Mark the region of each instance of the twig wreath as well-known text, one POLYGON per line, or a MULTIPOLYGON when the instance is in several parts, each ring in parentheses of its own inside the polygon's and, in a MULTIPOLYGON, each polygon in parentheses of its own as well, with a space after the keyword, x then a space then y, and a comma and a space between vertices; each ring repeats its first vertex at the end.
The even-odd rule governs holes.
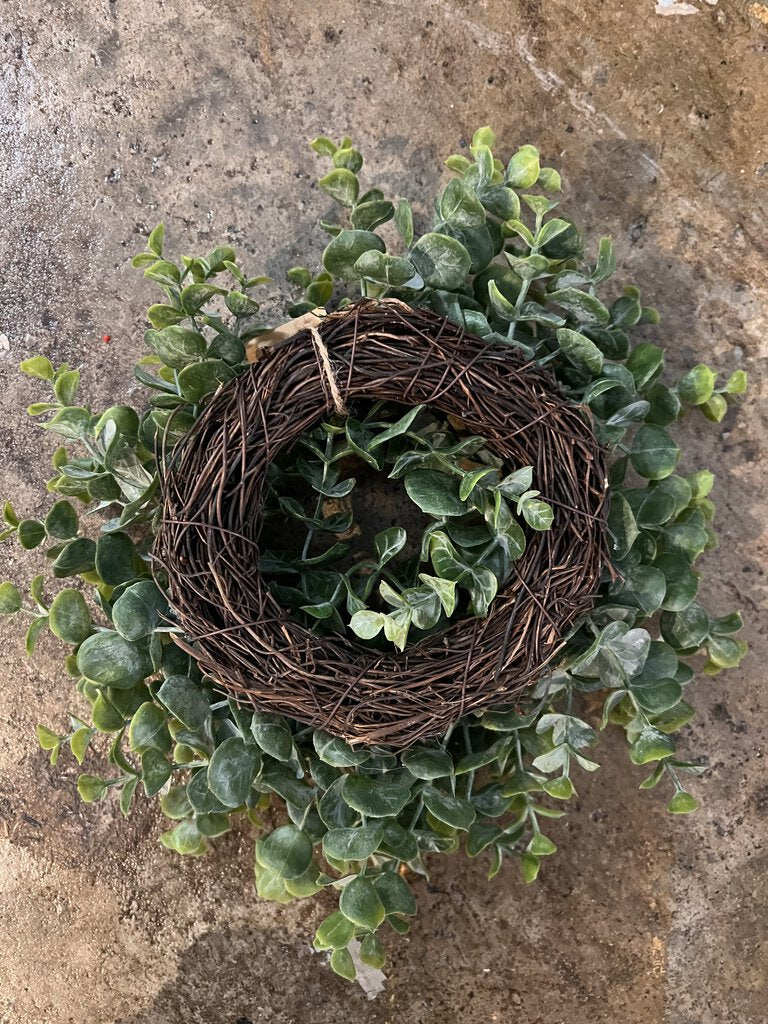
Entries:
POLYGON ((696 713, 686 698, 696 667, 710 675, 738 664, 745 652, 739 613, 713 618, 697 600, 699 556, 715 544, 712 472, 689 466, 678 472, 681 451, 668 430, 690 409, 718 423, 747 382, 740 369, 719 385, 716 372, 699 363, 674 382, 665 379, 663 349, 635 333, 659 322, 633 286, 601 300, 617 264, 609 238, 590 259, 571 219, 552 215, 561 178, 527 145, 504 164, 494 156, 492 130, 481 127, 466 151, 446 161, 456 176, 438 193, 432 226, 419 235, 410 203, 359 186, 362 157, 350 142, 319 138, 311 145, 333 165, 318 185, 346 211, 344 222, 320 222, 330 237, 317 275, 297 266, 287 276, 304 294, 288 308, 295 321, 277 328, 264 322, 252 293, 269 279, 247 276, 228 245, 176 262, 166 256, 161 225, 134 261, 165 295, 148 310, 147 349, 134 374, 151 392, 145 407, 113 406, 100 414, 77 402, 79 371, 37 355, 20 366, 54 392, 28 411, 62 439, 47 488, 57 496, 42 519, 23 518, 6 502, 4 533, 28 549, 44 545, 53 580, 77 578, 49 599, 43 574, 29 582, 29 599, 10 581, 0 584, 0 613, 29 615, 28 653, 46 627, 68 647, 65 663, 82 705, 63 730, 38 726, 38 740, 54 762, 67 749, 81 765, 93 747, 98 771, 80 774, 77 789, 88 803, 115 793, 126 816, 140 786, 174 824, 160 838, 169 851, 199 856, 241 820, 257 828, 254 869, 258 895, 283 902, 326 892, 339 898, 314 935, 336 974, 354 980, 359 964, 384 965, 380 925, 404 934, 416 909, 412 885, 437 852, 490 856, 489 878, 512 858, 530 883, 556 846, 542 829, 576 793, 575 770, 592 772, 599 731, 612 726, 625 731, 631 763, 649 771, 639 788, 671 785, 670 812, 684 815, 698 805, 680 779, 705 768, 678 753, 676 736, 696 713), (76 502, 100 521, 99 533, 83 530, 76 502), (282 820, 275 828, 262 817, 271 806, 282 820))
POLYGON ((592 605, 600 581, 607 483, 601 452, 585 414, 566 400, 551 371, 529 367, 517 352, 498 351, 435 313, 385 301, 368 300, 319 321, 317 328, 334 363, 330 384, 307 327, 218 392, 172 455, 163 480, 165 503, 153 554, 169 580, 168 594, 186 638, 184 646, 216 683, 263 710, 274 711, 346 739, 401 747, 440 734, 467 713, 509 700, 543 675, 544 668, 561 650, 571 625, 592 605), (509 582, 484 618, 464 619, 398 654, 364 651, 355 637, 319 636, 289 618, 261 576, 257 558, 262 494, 270 461, 331 411, 356 398, 427 406, 458 418, 508 465, 533 465, 537 483, 556 510, 552 529, 533 535, 509 582))

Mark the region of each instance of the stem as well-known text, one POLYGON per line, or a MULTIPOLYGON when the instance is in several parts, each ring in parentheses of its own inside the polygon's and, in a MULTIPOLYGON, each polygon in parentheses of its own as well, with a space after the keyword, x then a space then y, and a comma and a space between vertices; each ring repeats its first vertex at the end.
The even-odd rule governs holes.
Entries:
MULTIPOLYGON (((333 435, 329 434, 326 440, 326 447, 321 486, 324 486, 326 481, 333 447, 333 435)), ((307 534, 302 551, 301 560, 307 559, 313 537, 316 531, 315 525, 310 525, 307 530, 307 534)), ((321 513, 324 495, 319 493, 313 518, 316 520, 321 513)), ((304 576, 302 579, 302 587, 306 596, 306 581, 304 576)))
MULTIPOLYGON (((521 288, 514 305, 517 312, 520 311, 528 293, 532 279, 528 278, 523 281, 521 288)), ((541 229, 542 215, 537 213, 535 221, 534 243, 530 248, 529 256, 538 254, 538 246, 535 241, 541 229)), ((507 340, 510 342, 514 341, 515 334, 518 321, 517 319, 510 323, 507 336, 507 340)))

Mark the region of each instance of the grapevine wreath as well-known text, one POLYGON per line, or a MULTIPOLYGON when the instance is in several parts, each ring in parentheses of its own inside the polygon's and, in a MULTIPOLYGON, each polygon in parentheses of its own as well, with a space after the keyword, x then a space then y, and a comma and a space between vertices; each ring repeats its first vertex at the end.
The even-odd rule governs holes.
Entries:
POLYGON ((63 749, 95 766, 77 780, 88 803, 115 793, 126 816, 140 787, 174 823, 160 838, 168 850, 199 856, 241 820, 257 829, 254 868, 258 895, 283 902, 323 893, 339 897, 317 928, 315 943, 343 978, 385 962, 380 925, 404 934, 416 909, 413 882, 428 871, 430 855, 458 850, 490 857, 489 878, 512 858, 530 883, 556 847, 541 826, 577 793, 573 773, 598 769, 592 753, 602 728, 623 728, 633 765, 646 766, 643 790, 667 781, 673 814, 697 808, 680 777, 704 769, 678 753, 676 735, 696 714, 687 697, 695 665, 708 675, 738 664, 745 652, 739 613, 713 618, 697 599, 699 556, 715 545, 712 472, 681 462, 673 424, 689 410, 718 423, 747 381, 738 369, 722 382, 704 363, 669 381, 662 348, 646 336, 659 317, 630 285, 603 301, 617 263, 608 238, 591 259, 571 218, 554 215, 561 179, 528 144, 502 164, 489 127, 446 163, 455 176, 438 192, 432 226, 422 232, 409 202, 360 185, 362 157, 349 140, 316 139, 311 146, 332 164, 318 185, 345 213, 320 225, 330 236, 319 273, 295 266, 287 276, 304 294, 270 325, 254 295, 270 281, 247 275, 230 246, 172 261, 159 225, 134 261, 165 295, 148 310, 147 353, 134 372, 151 396, 141 409, 119 404, 99 413, 77 402, 80 371, 33 356, 20 369, 52 386, 53 395, 28 410, 64 442, 53 454, 52 502, 42 519, 22 518, 7 501, 3 539, 15 536, 25 550, 44 545, 54 582, 75 576, 77 584, 47 595, 45 574, 31 580, 27 599, 12 581, 0 584, 0 613, 28 615, 27 652, 46 628, 69 647, 65 664, 80 697, 65 729, 38 726, 38 740, 56 763, 63 749))

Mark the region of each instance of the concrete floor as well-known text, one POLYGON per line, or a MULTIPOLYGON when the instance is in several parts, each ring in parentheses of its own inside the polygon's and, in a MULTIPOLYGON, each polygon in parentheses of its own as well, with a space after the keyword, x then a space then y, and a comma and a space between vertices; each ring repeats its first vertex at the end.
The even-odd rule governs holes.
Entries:
MULTIPOLYGON (((692 819, 672 819, 652 794, 637 794, 639 777, 616 742, 607 745, 604 769, 584 783, 580 808, 558 828, 561 849, 536 888, 524 888, 511 866, 489 884, 482 864, 449 857, 418 890, 420 913, 411 938, 395 943, 386 991, 374 1002, 334 977, 308 947, 323 907, 261 905, 252 889, 249 837, 228 837, 203 861, 182 861, 158 847, 159 820, 144 806, 126 823, 112 805, 80 805, 71 760, 52 770, 32 738, 35 723, 61 724, 72 698, 52 641, 32 663, 22 655, 20 625, 4 623, 0 658, 0 1019, 6 1024, 334 1024, 339 1021, 455 1024, 767 1024, 768 1015, 768 812, 765 596, 765 359, 768 6, 736 0, 626 0, 622 3, 521 0, 328 0, 323 4, 245 0, 5 0, 1 5, 0 171, 2 488, 26 515, 38 510, 51 440, 28 424, 23 409, 39 392, 14 372, 19 359, 35 351, 82 366, 93 406, 135 393, 127 372, 142 350, 143 310, 155 295, 127 262, 161 218, 172 246, 188 252, 228 241, 249 253, 253 272, 280 273, 299 259, 317 262, 324 236, 313 226, 326 204, 312 185, 317 168, 305 142, 318 132, 355 136, 378 180, 396 192, 423 197, 439 178, 441 157, 465 143, 473 127, 490 121, 509 149, 531 140, 563 171, 567 204, 593 236, 609 231, 617 240, 621 277, 638 283, 664 316, 660 332, 676 368, 703 360, 751 371, 751 396, 718 427, 686 426, 687 469, 715 468, 722 546, 704 562, 705 590, 717 613, 741 606, 748 619, 753 651, 742 670, 697 684, 698 714, 685 745, 708 756, 712 774, 695 785, 704 808, 692 819)), ((1 558, 20 581, 33 575, 31 560, 7 545, 1 558)))

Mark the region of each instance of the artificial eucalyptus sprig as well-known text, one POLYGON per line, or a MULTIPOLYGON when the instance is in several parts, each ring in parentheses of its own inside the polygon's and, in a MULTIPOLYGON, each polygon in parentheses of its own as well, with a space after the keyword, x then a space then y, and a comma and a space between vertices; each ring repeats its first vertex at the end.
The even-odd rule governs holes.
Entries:
MULTIPOLYGON (((340 907, 321 923, 314 940, 340 976, 355 977, 354 939, 364 964, 383 965, 382 925, 404 933, 416 908, 411 882, 428 871, 429 854, 456 851, 488 856, 490 877, 511 857, 529 883, 555 848, 544 827, 576 793, 579 773, 598 768, 593 752, 603 728, 624 729, 632 763, 650 771, 640 788, 668 780, 671 813, 687 813, 697 805, 680 778, 703 768, 678 754, 675 735, 694 715, 688 691, 700 654, 707 674, 737 665, 745 652, 739 613, 713 618, 697 599, 699 557, 715 545, 712 472, 691 467, 677 473, 681 453, 669 430, 691 408, 719 423, 731 397, 746 390, 746 376, 738 370, 718 385, 718 374, 702 363, 674 381, 665 376, 663 349, 631 334, 659 317, 633 287, 611 290, 616 261, 609 238, 590 259, 575 224, 554 214, 561 178, 525 145, 505 163, 494 156, 494 133, 482 127, 465 154, 448 157, 453 177, 437 195, 431 229, 419 235, 410 201, 359 185, 362 158, 349 140, 317 139, 312 147, 333 163, 319 186, 342 206, 343 222, 321 224, 331 236, 318 273, 296 266, 288 277, 305 292, 290 312, 347 303, 359 293, 431 308, 499 347, 514 346, 533 362, 549 364, 571 401, 589 408, 600 440, 610 451, 610 558, 593 611, 571 635, 559 661, 521 703, 467 717, 447 735, 397 754, 383 747, 361 748, 276 715, 249 711, 226 699, 172 638, 178 629, 150 553, 159 507, 157 454, 185 434, 215 389, 245 369, 244 345, 268 329, 252 292, 267 280, 247 275, 226 245, 204 256, 169 259, 159 226, 134 262, 162 290, 163 301, 149 308, 148 352, 134 372, 150 392, 145 408, 118 406, 99 413, 77 403, 78 371, 35 356, 21 369, 51 386, 52 397, 28 410, 63 441, 54 453, 50 508, 44 519, 24 519, 6 502, 2 538, 17 537, 23 548, 44 547, 53 581, 77 578, 50 598, 43 575, 31 580, 27 599, 11 581, 0 584, 0 612, 28 617, 27 650, 47 627, 66 647, 66 671, 75 679, 80 707, 63 728, 38 727, 39 741, 55 761, 66 747, 81 764, 93 749, 107 758, 108 774, 82 774, 77 787, 86 802, 114 792, 125 815, 140 786, 174 823, 161 842, 181 854, 200 855, 240 817, 256 828, 255 875, 259 895, 284 902, 334 888, 340 907), (259 814, 272 802, 285 811, 285 822, 270 831, 259 814), (83 533, 76 505, 96 515, 98 538, 83 533), (393 220, 397 241, 391 250, 377 228, 393 220)), ((274 546, 260 555, 286 605, 325 628, 343 628, 406 648, 428 629, 447 626, 452 594, 462 614, 482 614, 529 529, 546 529, 551 511, 525 466, 498 466, 480 439, 454 433, 428 411, 360 407, 347 419, 317 425, 271 480, 270 507, 307 529, 298 551, 274 546), (380 532, 359 563, 345 565, 338 538, 349 525, 349 513, 328 507, 352 493, 344 461, 353 459, 392 478, 431 519, 420 540, 422 560, 400 560, 402 527, 380 532), (291 476, 301 477, 315 497, 308 508, 286 491, 291 476), (332 577, 331 595, 312 589, 325 572, 332 577)))
POLYGON ((288 516, 307 528, 300 550, 265 548, 260 559, 261 572, 274 580, 273 590, 283 604, 303 614, 317 628, 345 634, 347 626, 361 641, 374 641, 381 634, 401 652, 410 640, 444 628, 452 618, 469 615, 484 617, 500 586, 508 579, 512 562, 525 553, 526 537, 521 522, 537 532, 547 530, 553 521, 553 510, 533 487, 532 466, 519 467, 508 474, 481 437, 466 434, 459 439, 448 423, 439 423, 420 405, 401 415, 376 403, 359 418, 349 415, 342 424, 324 422, 303 438, 287 458, 273 465, 269 499, 264 510, 265 523, 288 516), (419 556, 407 560, 402 554, 408 539, 406 528, 394 525, 375 535, 373 552, 362 552, 350 563, 351 544, 343 541, 354 536, 356 526, 354 508, 355 476, 342 477, 340 466, 351 472, 355 466, 372 468, 393 480, 402 479, 407 496, 429 520, 418 540, 419 556), (311 490, 314 509, 279 491, 299 477, 311 490), (327 535, 325 547, 317 542, 327 535))

